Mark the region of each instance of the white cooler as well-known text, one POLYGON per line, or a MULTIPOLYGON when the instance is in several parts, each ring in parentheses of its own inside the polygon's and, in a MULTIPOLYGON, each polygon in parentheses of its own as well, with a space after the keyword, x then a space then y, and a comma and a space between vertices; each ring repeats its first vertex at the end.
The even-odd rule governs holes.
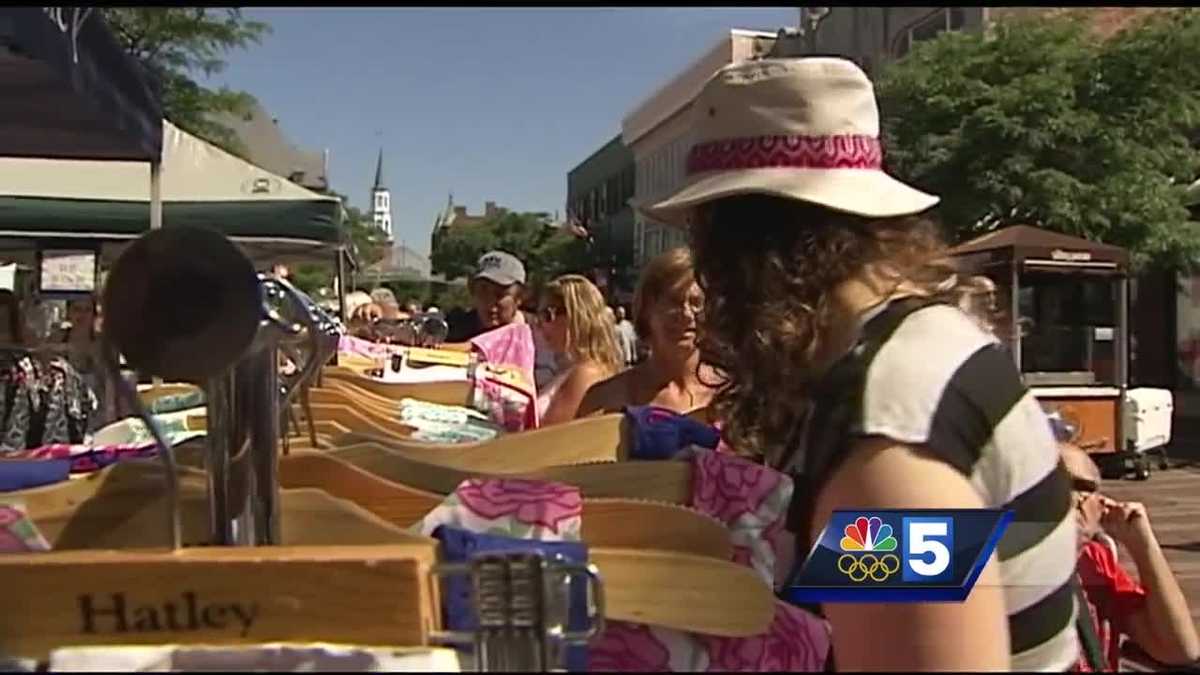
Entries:
POLYGON ((1170 390, 1155 388, 1136 388, 1127 390, 1123 405, 1123 425, 1126 444, 1124 449, 1139 453, 1165 446, 1171 440, 1171 433, 1173 409, 1173 396, 1170 390))

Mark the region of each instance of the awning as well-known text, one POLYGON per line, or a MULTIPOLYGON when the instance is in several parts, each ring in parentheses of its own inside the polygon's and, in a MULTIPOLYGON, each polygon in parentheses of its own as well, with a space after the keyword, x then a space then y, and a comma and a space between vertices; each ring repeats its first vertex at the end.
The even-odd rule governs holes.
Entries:
MULTIPOLYGON (((335 247, 339 244, 343 205, 336 197, 315 193, 232 155, 162 120, 163 148, 161 173, 164 227, 190 225, 216 228, 240 243, 258 244, 280 251, 335 247)), ((0 239, 10 238, 123 240, 136 237, 150 229, 150 167, 143 162, 0 158, 0 239)))
POLYGON ((1123 271, 1128 267, 1129 255, 1127 249, 1026 225, 1019 225, 1005 228, 983 235, 951 249, 950 254, 968 266, 979 268, 1013 264, 1050 269, 1056 268, 1069 269, 1091 268, 1123 271))
POLYGON ((0 6, 0 85, 3 91, 0 106, 0 156, 103 159, 108 160, 156 161, 162 150, 161 108, 152 81, 140 65, 121 49, 103 21, 101 13, 88 8, 0 6))

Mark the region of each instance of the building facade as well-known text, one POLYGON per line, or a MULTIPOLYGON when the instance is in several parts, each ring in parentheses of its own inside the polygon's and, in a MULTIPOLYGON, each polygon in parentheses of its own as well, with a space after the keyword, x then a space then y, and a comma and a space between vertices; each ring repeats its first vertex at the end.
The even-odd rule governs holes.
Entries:
POLYGON ((636 167, 633 155, 619 134, 567 173, 567 214, 585 227, 593 238, 592 253, 595 280, 607 288, 602 288, 610 299, 628 302, 636 283, 635 256, 635 218, 630 202, 635 198, 636 178, 636 167))
MULTIPOLYGON (((718 69, 726 65, 765 55, 774 44, 775 33, 738 29, 732 29, 686 69, 652 94, 625 117, 622 123, 621 140, 633 155, 635 164, 634 203, 652 203, 669 195, 681 186, 685 178, 684 169, 689 148, 688 127, 692 102, 706 83, 718 69)), ((686 234, 681 230, 654 221, 639 213, 634 213, 634 263, 638 270, 647 260, 672 247, 686 245, 686 234)))
POLYGON ((390 192, 384 184, 382 164, 383 158, 381 149, 378 156, 374 182, 371 189, 373 225, 387 235, 388 241, 394 241, 391 206, 390 201, 390 192))
POLYGON ((489 201, 485 202, 484 212, 480 214, 470 214, 466 206, 454 204, 453 194, 449 194, 446 209, 436 214, 431 233, 430 251, 437 251, 438 241, 443 232, 449 227, 463 227, 481 224, 489 220, 503 215, 508 212, 507 208, 498 206, 495 202, 489 201))
MULTIPOLYGON (((820 22, 815 41, 816 53, 841 56, 855 61, 869 74, 888 62, 901 58, 918 42, 931 39, 946 31, 984 31, 996 20, 1009 16, 1033 13, 1053 14, 1080 9, 1072 7, 875 7, 842 6, 831 8, 829 14, 820 22)), ((1095 33, 1102 38, 1113 34, 1147 11, 1157 11, 1156 8, 1122 7, 1088 7, 1089 20, 1095 33)))
POLYGON ((841 56, 853 60, 870 74, 889 61, 903 57, 917 42, 930 39, 947 30, 982 30, 990 19, 989 12, 995 9, 980 7, 841 7, 832 7, 819 26, 815 41, 816 53, 841 56))

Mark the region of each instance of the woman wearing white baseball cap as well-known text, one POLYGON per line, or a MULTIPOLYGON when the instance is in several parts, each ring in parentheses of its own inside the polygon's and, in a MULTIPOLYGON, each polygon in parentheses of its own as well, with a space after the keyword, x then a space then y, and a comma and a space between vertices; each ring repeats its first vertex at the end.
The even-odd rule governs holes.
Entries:
POLYGON ((937 227, 922 215, 939 201, 883 172, 877 107, 871 82, 857 66, 841 58, 763 59, 726 66, 713 77, 693 104, 693 143, 687 162, 688 179, 677 195, 641 209, 655 220, 690 227, 699 281, 707 298, 699 329, 703 360, 720 368, 727 381, 714 400, 730 444, 798 477, 789 526, 797 538, 797 558, 807 555, 833 510, 1004 508, 1016 511, 1016 520, 964 603, 824 604, 833 631, 835 664, 842 670, 1067 670, 1075 664, 1074 519, 1070 517, 1069 486, 1043 414, 997 341, 955 305, 962 295, 937 227))

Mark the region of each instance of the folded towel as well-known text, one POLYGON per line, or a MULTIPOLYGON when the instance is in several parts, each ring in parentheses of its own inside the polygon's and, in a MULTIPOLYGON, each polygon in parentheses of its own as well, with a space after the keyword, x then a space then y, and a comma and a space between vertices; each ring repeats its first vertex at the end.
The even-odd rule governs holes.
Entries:
POLYGON ((692 446, 715 450, 721 440, 720 432, 714 427, 697 421, 668 409, 654 406, 625 407, 624 414, 632 429, 632 444, 630 450, 630 460, 666 460, 674 458, 678 453, 692 446))

